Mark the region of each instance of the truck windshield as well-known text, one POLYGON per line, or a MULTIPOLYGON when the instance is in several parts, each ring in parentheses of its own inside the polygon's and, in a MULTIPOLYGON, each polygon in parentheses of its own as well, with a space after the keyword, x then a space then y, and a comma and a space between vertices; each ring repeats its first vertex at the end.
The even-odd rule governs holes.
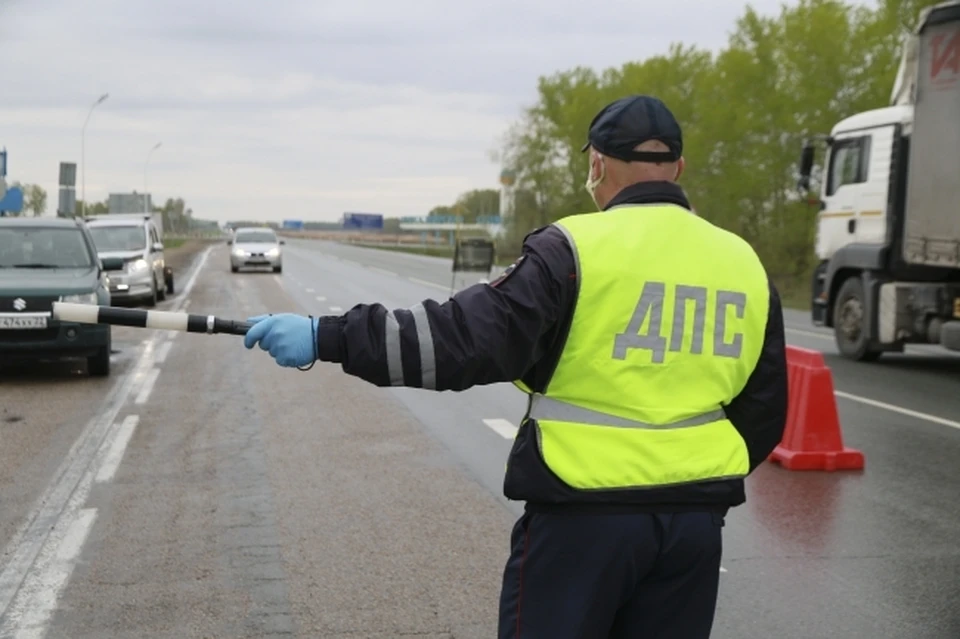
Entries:
POLYGON ((146 235, 142 226, 91 226, 89 228, 98 252, 142 250, 146 248, 146 235))
POLYGON ((248 231, 250 232, 237 233, 235 237, 235 242, 239 244, 242 243, 276 243, 277 239, 275 234, 268 232, 262 232, 248 231))
POLYGON ((4 228, 0 227, 0 268, 93 268, 94 261, 84 237, 80 229, 31 227, 4 228))

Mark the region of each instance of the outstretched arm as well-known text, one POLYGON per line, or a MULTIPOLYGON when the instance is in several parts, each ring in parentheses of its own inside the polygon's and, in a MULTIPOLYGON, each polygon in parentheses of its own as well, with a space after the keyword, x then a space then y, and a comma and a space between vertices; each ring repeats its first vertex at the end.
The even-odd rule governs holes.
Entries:
POLYGON ((345 372, 379 386, 405 386, 436 390, 462 390, 472 386, 517 380, 550 348, 555 326, 570 312, 573 301, 568 284, 574 269, 572 252, 560 233, 549 227, 526 238, 522 256, 505 275, 490 283, 471 286, 443 303, 428 299, 409 308, 389 309, 381 304, 359 304, 340 316, 321 316, 317 331, 317 353, 320 361, 339 363, 345 372))

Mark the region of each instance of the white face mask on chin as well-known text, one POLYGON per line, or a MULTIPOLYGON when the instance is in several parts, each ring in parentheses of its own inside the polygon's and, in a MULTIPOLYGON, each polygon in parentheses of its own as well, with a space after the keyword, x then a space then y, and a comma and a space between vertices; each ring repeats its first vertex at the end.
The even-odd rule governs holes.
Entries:
POLYGON ((599 176, 595 179, 592 178, 592 161, 591 164, 590 169, 588 169, 588 176, 584 186, 599 210, 600 208, 595 195, 596 188, 600 185, 605 177, 605 165, 601 156, 599 159, 601 168, 599 176))

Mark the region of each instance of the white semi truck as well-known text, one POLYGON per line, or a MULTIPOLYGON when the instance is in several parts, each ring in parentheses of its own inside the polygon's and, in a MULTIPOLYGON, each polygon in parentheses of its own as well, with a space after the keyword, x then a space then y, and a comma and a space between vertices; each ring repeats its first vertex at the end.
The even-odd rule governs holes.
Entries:
POLYGON ((816 148, 826 145, 815 247, 819 261, 812 281, 812 320, 815 325, 832 327, 840 355, 859 361, 877 360, 883 352, 901 352, 907 343, 937 344, 952 351, 960 350, 960 0, 952 0, 921 11, 918 26, 907 40, 889 106, 853 115, 836 124, 829 135, 806 141, 800 158, 800 189, 809 189, 816 148))

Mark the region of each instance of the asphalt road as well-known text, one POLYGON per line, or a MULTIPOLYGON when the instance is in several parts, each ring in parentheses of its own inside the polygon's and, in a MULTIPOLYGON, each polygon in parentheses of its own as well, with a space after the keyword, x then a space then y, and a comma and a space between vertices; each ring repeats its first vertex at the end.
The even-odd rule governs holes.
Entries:
MULTIPOLYGON (((280 369, 262 352, 247 352, 236 337, 124 331, 113 379, 102 382, 67 375, 0 381, 3 412, 0 424, 0 542, 0 636, 101 637, 495 637, 496 599, 512 521, 521 509, 500 497, 503 465, 525 398, 508 384, 455 393, 373 388, 322 363, 307 373, 280 369)), ((788 336, 794 345, 823 350, 834 373, 845 443, 866 453, 864 472, 796 473, 767 463, 748 480, 748 503, 728 516, 715 639, 753 637, 948 638, 960 636, 960 509, 956 505, 960 479, 960 358, 922 347, 869 365, 837 360, 830 334, 812 327, 804 314, 788 312, 788 336)), ((444 300, 450 291, 449 261, 319 242, 289 241, 283 274, 229 273, 225 245, 213 249, 189 289, 171 305, 189 300, 189 310, 241 318, 267 310, 337 314, 362 301, 407 307, 427 297, 444 300)))

